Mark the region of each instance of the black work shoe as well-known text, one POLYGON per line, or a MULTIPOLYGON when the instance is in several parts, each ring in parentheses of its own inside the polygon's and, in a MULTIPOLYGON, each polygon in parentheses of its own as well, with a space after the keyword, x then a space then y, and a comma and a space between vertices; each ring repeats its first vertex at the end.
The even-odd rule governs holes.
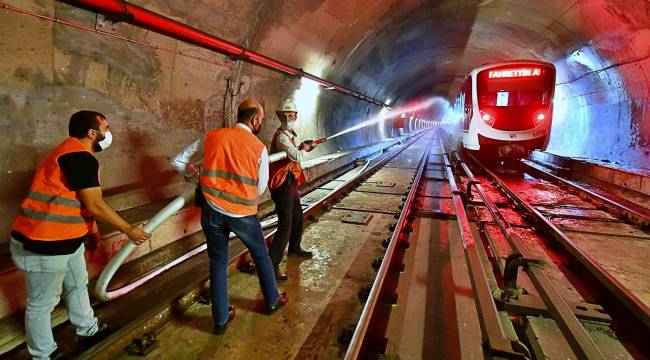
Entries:
POLYGON ((270 307, 267 307, 267 312, 266 310, 267 315, 271 315, 272 314, 281 307, 287 303, 289 299, 287 294, 285 293, 287 292, 284 292, 280 294, 279 298, 274 306, 270 307))
POLYGON ((68 359, 68 355, 67 357, 66 354, 62 353, 58 348, 54 350, 54 352, 49 355, 50 360, 63 360, 68 359))
POLYGON ((299 248, 297 249, 288 251, 288 256, 293 256, 311 259, 312 257, 313 259, 313 253, 299 248))
POLYGON ((88 349, 98 343, 104 339, 110 334, 109 327, 107 323, 98 323, 98 329, 96 333, 90 336, 79 336, 79 343, 83 348, 88 349))
POLYGON ((225 324, 221 325, 215 325, 214 329, 213 330, 213 334, 217 335, 221 335, 224 334, 227 328, 229 323, 234 319, 236 312, 235 308, 233 306, 229 306, 229 310, 227 322, 225 324))
POLYGON ((284 273, 282 273, 279 269, 275 269, 274 272, 276 280, 277 281, 288 281, 288 276, 284 273))
POLYGON ((251 260, 241 264, 238 266, 238 270, 239 270, 242 272, 250 274, 254 274, 256 271, 255 263, 251 260))

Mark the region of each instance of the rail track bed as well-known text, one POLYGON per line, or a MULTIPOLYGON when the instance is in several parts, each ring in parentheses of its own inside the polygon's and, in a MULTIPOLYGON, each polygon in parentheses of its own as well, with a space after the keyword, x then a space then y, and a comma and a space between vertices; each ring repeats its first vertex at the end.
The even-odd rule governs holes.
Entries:
MULTIPOLYGON (((110 359, 127 358, 172 359, 182 358, 279 359, 385 358, 390 359, 512 358, 521 359, 611 359, 643 358, 647 352, 650 292, 650 233, 638 214, 628 215, 617 205, 593 200, 587 192, 558 185, 524 163, 512 168, 488 168, 476 160, 447 153, 436 131, 427 131, 323 184, 302 197, 305 220, 303 246, 314 252, 313 260, 290 258, 282 264, 290 279, 278 286, 289 294, 289 304, 271 316, 265 315, 256 275, 235 271, 246 250, 239 241, 230 241, 229 289, 231 303, 238 313, 224 336, 213 336, 210 307, 206 298, 208 263, 206 254, 199 254, 113 302, 96 305, 97 315, 111 325, 111 335, 90 349, 81 349, 75 342, 71 325, 60 325, 54 334, 63 350, 73 357, 110 359)), ((199 245, 205 240, 199 232, 172 245, 181 253, 199 245)), ((150 266, 162 257, 154 255, 143 265, 129 264, 125 267, 150 266)), ((8 354, 16 358, 29 358, 24 348, 8 354)), ((131 281, 118 273, 114 287, 131 281)), ((265 231, 268 237, 275 231, 272 226, 265 231)))

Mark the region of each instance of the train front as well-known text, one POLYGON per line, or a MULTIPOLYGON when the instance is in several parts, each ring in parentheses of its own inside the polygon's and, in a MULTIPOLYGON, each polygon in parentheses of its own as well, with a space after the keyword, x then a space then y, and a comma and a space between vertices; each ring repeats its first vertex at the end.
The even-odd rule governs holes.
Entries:
POLYGON ((477 73, 475 78, 477 115, 473 117, 480 153, 487 156, 495 156, 501 158, 515 158, 527 156, 532 150, 545 148, 548 143, 552 120, 552 109, 555 80, 555 69, 552 64, 540 62, 518 62, 505 65, 489 66, 477 73))

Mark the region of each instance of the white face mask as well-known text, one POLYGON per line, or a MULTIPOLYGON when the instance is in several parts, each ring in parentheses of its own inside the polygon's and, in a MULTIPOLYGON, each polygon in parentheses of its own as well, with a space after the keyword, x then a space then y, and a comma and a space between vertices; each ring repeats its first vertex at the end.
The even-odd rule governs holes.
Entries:
POLYGON ((296 120, 292 120, 294 121, 287 121, 287 125, 289 129, 293 129, 296 123, 296 120))
POLYGON ((107 149, 112 143, 112 134, 109 129, 107 131, 103 133, 104 137, 105 138, 97 143, 99 149, 96 149, 96 151, 102 151, 107 149))

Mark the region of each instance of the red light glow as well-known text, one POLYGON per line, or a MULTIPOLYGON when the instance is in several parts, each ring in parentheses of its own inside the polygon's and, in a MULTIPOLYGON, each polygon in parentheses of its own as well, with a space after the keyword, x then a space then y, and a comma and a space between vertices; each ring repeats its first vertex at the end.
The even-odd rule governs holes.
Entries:
POLYGON ((495 118, 489 114, 482 111, 480 111, 481 118, 487 125, 492 126, 493 126, 495 122, 495 118))
POLYGON ((491 79, 498 78, 507 78, 526 77, 530 77, 541 76, 541 68, 521 68, 519 69, 515 69, 499 70, 489 71, 488 77, 491 79))

